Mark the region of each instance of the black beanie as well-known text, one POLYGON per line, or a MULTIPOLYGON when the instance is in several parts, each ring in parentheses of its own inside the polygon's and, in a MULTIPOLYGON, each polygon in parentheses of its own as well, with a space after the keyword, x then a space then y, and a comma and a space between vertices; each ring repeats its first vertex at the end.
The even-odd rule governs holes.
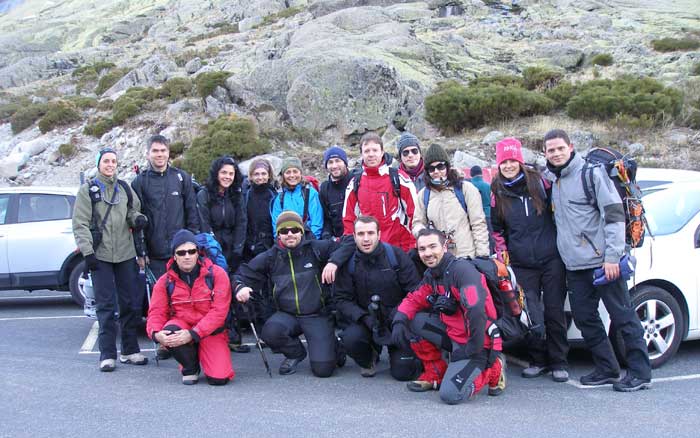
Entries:
POLYGON ((197 245, 196 237, 192 232, 186 229, 181 229, 176 232, 171 242, 171 253, 174 254, 176 249, 183 244, 190 242, 197 245))

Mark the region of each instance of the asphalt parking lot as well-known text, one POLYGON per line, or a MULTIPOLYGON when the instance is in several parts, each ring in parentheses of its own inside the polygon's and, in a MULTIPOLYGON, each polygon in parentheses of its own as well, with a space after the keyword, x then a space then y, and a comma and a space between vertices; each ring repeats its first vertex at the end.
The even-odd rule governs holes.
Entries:
MULTIPOLYGON (((362 436, 383 437, 481 434, 531 436, 592 436, 622 437, 655 435, 681 437, 698 437, 700 390, 700 342, 685 342, 673 360, 654 372, 653 389, 630 394, 616 393, 610 387, 582 388, 575 380, 593 367, 589 356, 581 349, 570 354, 572 380, 567 384, 558 384, 545 377, 528 380, 519 377, 523 361, 509 356, 507 391, 500 397, 488 397, 484 391, 472 401, 455 406, 442 404, 436 392, 413 394, 389 376, 387 360, 384 356, 376 378, 360 378, 359 369, 352 360, 331 379, 313 378, 306 360, 296 375, 281 377, 275 372, 282 358, 266 350, 274 375, 268 378, 257 350, 244 354, 232 353, 236 379, 225 387, 210 387, 203 382, 190 388, 181 384, 176 362, 171 359, 142 366, 119 365, 114 373, 99 373, 93 327, 95 321, 85 318, 66 293, 9 291, 0 293, 0 437, 89 436, 196 436, 255 436, 259 437, 362 436)), ((140 342, 145 354, 152 358, 152 343, 144 336, 140 342)))

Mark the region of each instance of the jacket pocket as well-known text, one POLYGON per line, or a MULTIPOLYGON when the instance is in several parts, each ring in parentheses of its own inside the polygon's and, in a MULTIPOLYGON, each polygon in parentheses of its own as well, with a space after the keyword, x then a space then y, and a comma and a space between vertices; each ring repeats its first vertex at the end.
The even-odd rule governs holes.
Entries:
POLYGON ((588 243, 591 247, 597 256, 601 256, 601 253, 591 238, 586 234, 582 232, 581 237, 583 241, 588 243))

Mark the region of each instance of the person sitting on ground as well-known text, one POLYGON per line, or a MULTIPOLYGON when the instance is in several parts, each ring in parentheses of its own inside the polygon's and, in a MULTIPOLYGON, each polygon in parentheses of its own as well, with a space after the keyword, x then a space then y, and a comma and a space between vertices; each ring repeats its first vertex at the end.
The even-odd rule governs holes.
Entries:
POLYGON ((146 326, 148 336, 169 350, 181 366, 182 380, 183 384, 190 385, 197 383, 201 367, 210 385, 224 385, 233 378, 235 374, 232 366, 231 357, 227 343, 228 337, 227 331, 224 327, 231 299, 231 285, 227 274, 224 269, 214 264, 207 257, 200 257, 194 233, 183 229, 174 234, 171 245, 172 258, 168 263, 166 273, 159 278, 154 288, 146 326))
POLYGON ((400 137, 397 143, 398 153, 398 157, 400 161, 399 168, 406 173, 414 184, 417 192, 424 187, 425 174, 424 173, 424 160, 421 155, 421 150, 418 138, 414 135, 408 132, 403 132, 400 137))
MULTIPOLYGON (((280 182, 282 190, 273 201, 270 210, 272 223, 276 224, 278 216, 284 211, 294 211, 303 218, 304 229, 306 230, 307 238, 313 238, 320 239, 324 224, 323 211, 317 190, 303 177, 301 159, 294 157, 284 159, 280 172, 280 182)), ((277 230, 273 228, 273 235, 277 230)))

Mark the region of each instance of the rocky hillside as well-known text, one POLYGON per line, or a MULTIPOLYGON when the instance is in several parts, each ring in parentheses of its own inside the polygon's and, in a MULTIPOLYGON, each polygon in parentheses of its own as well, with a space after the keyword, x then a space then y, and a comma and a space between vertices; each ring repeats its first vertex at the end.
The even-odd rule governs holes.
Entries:
POLYGON ((276 154, 296 153, 307 157, 311 171, 320 171, 316 152, 332 143, 351 145, 367 130, 380 130, 390 148, 402 130, 410 130, 425 142, 439 142, 460 153, 456 158, 464 165, 492 160, 492 143, 504 135, 520 136, 534 149, 545 130, 561 125, 572 132, 579 148, 612 143, 638 152, 644 165, 700 168, 700 134, 682 117, 700 97, 700 50, 696 47, 667 51, 654 50, 651 42, 666 37, 700 39, 700 4, 695 0, 502 0, 431 0, 415 2, 396 0, 105 0, 98 2, 83 0, 25 0, 0 3, 0 121, 0 184, 76 184, 78 172, 94 167, 93 154, 102 143, 122 148, 123 174, 143 160, 144 139, 159 132, 188 147, 207 121, 226 114, 253 120, 259 133, 273 144, 276 154), (616 122, 570 119, 563 111, 493 123, 447 135, 427 122, 424 102, 440 82, 451 80, 467 83, 477 77, 501 74, 518 74, 530 66, 545 66, 560 72, 572 83, 599 78, 616 78, 624 74, 654 78, 685 93, 684 113, 654 126, 627 126, 616 122), (18 108, 37 107, 42 116, 58 105, 63 110, 53 123, 28 120, 27 127, 9 123, 18 108), (611 55, 612 65, 594 65, 597 55, 611 55), (153 87, 155 94, 137 95, 133 87, 153 87), (182 91, 182 85, 194 82, 196 92, 182 91), (221 76, 202 74, 227 71, 221 76))

